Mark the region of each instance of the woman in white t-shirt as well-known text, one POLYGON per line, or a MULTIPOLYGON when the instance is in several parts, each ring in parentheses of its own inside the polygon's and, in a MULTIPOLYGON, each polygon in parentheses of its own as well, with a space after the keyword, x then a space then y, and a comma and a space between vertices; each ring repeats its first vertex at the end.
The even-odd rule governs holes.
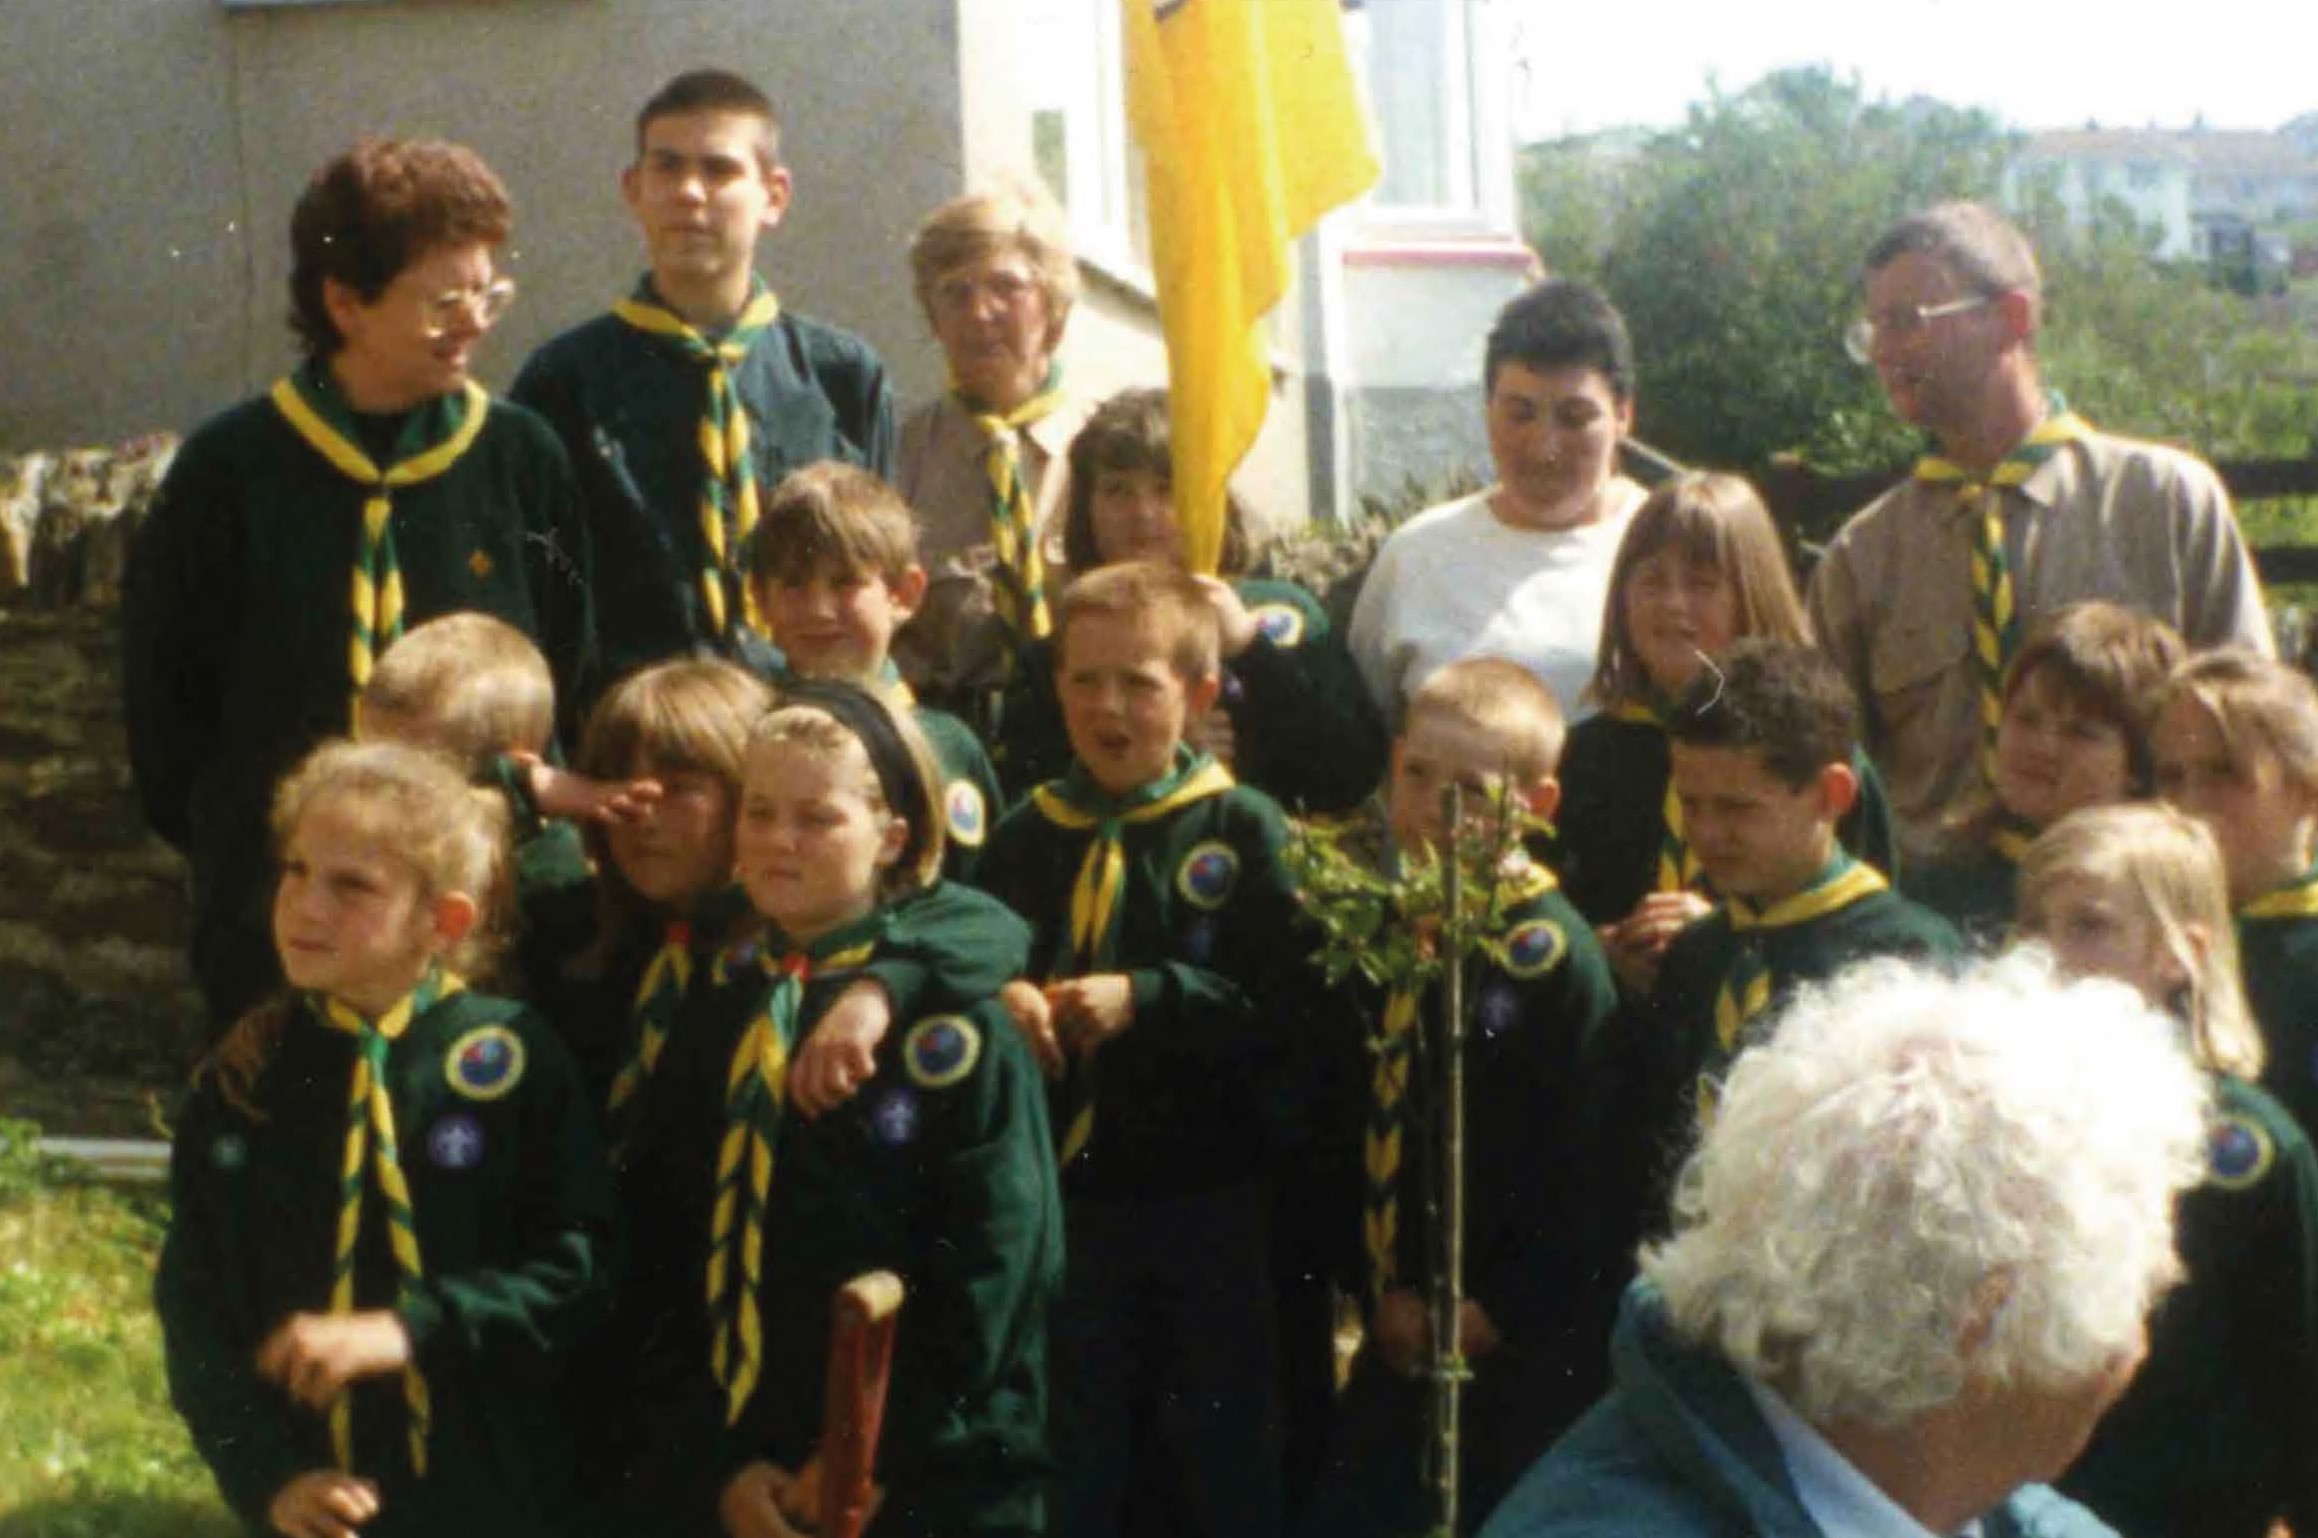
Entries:
POLYGON ((1645 496, 1642 487, 1616 472, 1617 448, 1633 421, 1633 351, 1622 316, 1599 291, 1578 281, 1548 280, 1515 297, 1502 310, 1488 337, 1485 366, 1487 435, 1498 483, 1480 493, 1425 510, 1391 534, 1374 561, 1353 614, 1348 643, 1382 712, 1397 725, 1405 699, 1440 667, 1467 655, 1496 655, 1521 663, 1551 687, 1568 718, 1580 717, 1580 692, 1594 671, 1609 572, 1627 521, 1645 496))

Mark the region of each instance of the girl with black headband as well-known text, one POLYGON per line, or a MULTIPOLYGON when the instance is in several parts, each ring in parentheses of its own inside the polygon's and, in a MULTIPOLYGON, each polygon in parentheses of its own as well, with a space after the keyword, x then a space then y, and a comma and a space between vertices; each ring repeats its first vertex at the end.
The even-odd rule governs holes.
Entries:
POLYGON ((906 1287, 878 1466, 881 1534, 1038 1532, 1044 1466, 1044 1314, 1060 1276, 1061 1224, 1041 1078, 994 992, 1006 974, 975 957, 970 935, 929 933, 962 912, 941 902, 942 821, 924 741, 875 697, 850 684, 797 682, 752 732, 734 836, 739 883, 766 927, 757 941, 725 952, 716 985, 668 1037, 646 1126, 661 1204, 679 1210, 694 1336, 692 1420, 665 1430, 705 1448, 698 1497, 681 1514, 718 1517, 729 1533, 778 1532, 770 1513, 792 1505, 822 1433, 831 1297, 842 1284, 867 1270, 894 1270, 906 1287), (866 1072, 815 1114, 796 1094, 800 1057, 845 988, 900 950, 931 972, 922 988, 893 990, 893 1022, 866 1058, 866 1072))

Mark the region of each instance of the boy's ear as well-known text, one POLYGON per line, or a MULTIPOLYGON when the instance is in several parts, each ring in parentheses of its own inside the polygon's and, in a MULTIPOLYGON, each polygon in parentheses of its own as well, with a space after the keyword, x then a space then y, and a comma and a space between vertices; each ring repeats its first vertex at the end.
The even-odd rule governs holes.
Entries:
POLYGON ((2176 969, 2185 969, 2188 975, 2171 977, 2165 979, 2176 987, 2194 987, 2203 973, 2214 943, 2214 936, 2209 926, 2199 921, 2188 921, 2178 925, 2179 947, 2162 946, 2163 959, 2176 969))
POLYGON ((1521 803, 1531 815, 1543 821, 1551 821, 1558 810, 1562 792, 1557 778, 1550 775, 1539 778, 1526 787, 1519 796, 1521 803))
POLYGON ((444 950, 454 947, 467 938, 480 916, 479 905, 474 897, 464 892, 453 891, 439 895, 433 901, 430 915, 432 934, 444 950))
POLYGON ((1192 717, 1202 716, 1214 707, 1221 693, 1222 683, 1220 672, 1211 671, 1203 675, 1185 680, 1187 704, 1192 717))
POLYGON ((764 172, 763 178, 768 194, 767 206, 761 220, 761 231, 768 232, 779 226, 793 198, 794 184, 790 171, 785 165, 775 164, 764 172))
POLYGON ((875 862, 878 868, 883 869, 896 863, 907 846, 911 835, 911 826, 907 820, 897 815, 887 817, 880 839, 880 848, 875 862))
POLYGON ((1838 821, 1850 811, 1857 801, 1860 788, 1859 778, 1848 762, 1835 762, 1822 766, 1815 776, 1812 787, 1822 819, 1830 823, 1838 821))
POLYGON ((922 606, 929 584, 929 578, 922 565, 912 561, 897 577, 888 580, 887 585, 891 602, 900 622, 905 622, 914 616, 922 606))
POLYGON ((342 338, 351 335, 355 320, 366 305, 354 288, 337 278, 325 276, 322 281, 322 299, 325 312, 342 338))

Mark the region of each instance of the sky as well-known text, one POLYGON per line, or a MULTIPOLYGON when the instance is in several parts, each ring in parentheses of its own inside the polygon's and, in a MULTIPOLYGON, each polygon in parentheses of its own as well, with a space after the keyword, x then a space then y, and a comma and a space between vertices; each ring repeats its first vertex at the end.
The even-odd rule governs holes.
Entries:
MULTIPOLYGON (((2318 111, 2318 0, 1956 0, 1521 0, 1498 0, 1516 29, 1516 121, 1522 140, 1629 124, 1660 126, 1679 122, 1688 103, 1704 98, 1710 73, 1733 91, 1782 66, 1825 62, 1858 77, 1870 96, 1927 94, 1953 104, 1987 107, 2012 127, 2189 126, 2201 113, 2211 128, 2273 129, 2299 114, 2318 111)), ((1369 0, 1373 4, 1437 3, 1433 0, 1369 0)))

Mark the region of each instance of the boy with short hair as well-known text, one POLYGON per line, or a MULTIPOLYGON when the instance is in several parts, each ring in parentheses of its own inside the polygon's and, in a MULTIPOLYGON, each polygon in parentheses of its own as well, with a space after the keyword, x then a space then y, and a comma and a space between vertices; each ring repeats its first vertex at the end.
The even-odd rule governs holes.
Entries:
POLYGON ((592 935, 596 914, 593 874, 576 827, 541 807, 535 778, 554 735, 556 694, 546 660, 529 638, 505 622, 477 611, 440 615, 412 629, 387 647, 360 696, 355 720, 359 738, 398 741, 446 754, 475 782, 490 785, 508 797, 513 839, 511 871, 516 914, 515 985, 503 990, 527 997, 592 935))
POLYGON ((945 833, 944 876, 969 880, 1001 800, 989 755, 963 720, 918 703, 890 656, 893 637, 922 604, 929 580, 917 557, 917 529, 908 505, 879 477, 853 466, 824 461, 794 472, 773 489, 747 553, 749 591, 779 655, 777 661, 761 646, 743 647, 743 659, 764 673, 843 679, 881 689, 910 709, 933 750, 942 776, 945 833))
MULTIPOLYGON (((1858 793, 1852 758, 1857 735, 1858 707, 1839 670, 1818 651, 1796 644, 1749 640, 1735 646, 1695 680, 1668 718, 1673 773, 1693 851, 1720 901, 1669 943, 1646 1014, 1656 1017, 1644 1035, 1657 1060, 1648 1129, 1664 1140, 1647 1154, 1659 1158, 1712 1110, 1714 1086, 1796 986, 1824 979, 1873 955, 1953 962, 1964 954, 1963 940, 1946 920, 1893 892, 1883 877, 1842 850, 1834 830, 1858 793)), ((1660 1216, 1651 1203, 1643 1221, 1660 1216)))
POLYGON ((1281 1502, 1272 1405, 1272 1292, 1268 1266, 1265 1083, 1294 1009, 1303 972, 1280 808, 1184 744, 1185 730, 1220 692, 1217 621, 1196 579, 1171 567, 1128 562, 1084 575, 1061 599, 1056 627, 1058 686, 1075 762, 998 824, 980 865, 981 882, 1034 925, 1034 965, 1047 980, 1022 1023, 1054 1075, 1069 1239, 1068 1277, 1051 1326, 1058 1488, 1053 1531, 1095 1538, 1121 1531, 1134 1469, 1138 1512, 1149 1502, 1178 1533, 1276 1533, 1281 1502), (1142 1471, 1163 1471, 1169 1489, 1149 1490, 1142 1471))
POLYGON ((779 161, 779 121, 764 94, 740 75, 701 69, 675 77, 645 104, 637 120, 637 159, 620 174, 622 195, 647 244, 651 268, 628 299, 542 346, 516 379, 511 395, 553 423, 577 471, 598 546, 596 598, 605 681, 639 665, 707 646, 727 653, 750 620, 738 562, 756 519, 757 486, 812 460, 837 458, 889 472, 896 440, 892 399, 881 360, 859 337, 786 311, 754 266, 757 241, 783 219, 792 198, 792 175, 779 161))
MULTIPOLYGON (((1582 1243, 1592 1191, 1583 1056, 1616 1007, 1616 984, 1593 933, 1544 866, 1531 862, 1515 840, 1494 893, 1469 890, 1470 903, 1496 905, 1492 951, 1466 959, 1466 1217, 1461 1344, 1474 1376, 1464 1389, 1462 1512, 1475 1528, 1533 1459, 1606 1385, 1604 1300, 1582 1243)), ((1357 1086, 1359 1130, 1350 1137, 1361 1187, 1358 1293, 1365 1309, 1365 1340, 1338 1406, 1325 1479, 1299 1529, 1317 1536, 1419 1532, 1429 1519, 1424 1462, 1435 1238, 1428 1195, 1437 1184, 1438 1119, 1442 1112, 1418 1042, 1443 1002, 1439 988, 1428 987, 1360 997, 1357 1030, 1340 1034, 1337 1056, 1357 1086)), ((1392 754, 1387 811, 1392 852, 1448 851, 1440 798, 1449 784, 1466 786, 1467 836, 1492 826, 1502 794, 1507 812, 1549 819, 1556 807, 1564 720, 1550 690, 1522 666, 1499 658, 1469 658, 1438 670, 1411 695, 1392 754)))

